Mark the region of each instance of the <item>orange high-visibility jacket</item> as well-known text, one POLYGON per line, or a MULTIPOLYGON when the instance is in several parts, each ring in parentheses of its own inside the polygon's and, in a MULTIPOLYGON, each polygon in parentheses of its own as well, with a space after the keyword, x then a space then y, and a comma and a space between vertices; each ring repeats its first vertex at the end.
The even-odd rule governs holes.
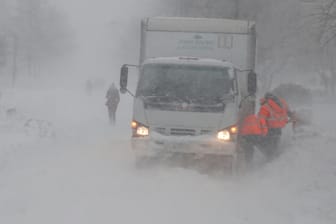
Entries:
POLYGON ((239 131, 240 135, 244 136, 249 135, 260 135, 264 136, 266 135, 268 131, 267 127, 266 122, 263 118, 260 118, 253 114, 248 116, 247 116, 242 123, 239 131))
POLYGON ((261 118, 265 119, 267 124, 268 128, 284 128, 288 121, 288 106, 285 100, 284 99, 280 99, 282 106, 278 105, 275 101, 271 99, 266 99, 260 108, 258 115, 261 118))

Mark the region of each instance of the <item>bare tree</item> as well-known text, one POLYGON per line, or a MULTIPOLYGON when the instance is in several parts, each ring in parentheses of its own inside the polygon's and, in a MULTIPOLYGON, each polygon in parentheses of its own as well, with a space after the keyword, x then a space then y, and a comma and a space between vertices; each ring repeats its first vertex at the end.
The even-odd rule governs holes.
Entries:
POLYGON ((322 0, 318 5, 313 15, 315 15, 317 19, 319 30, 320 28, 320 40, 323 45, 327 44, 332 40, 336 38, 336 0, 322 0))
POLYGON ((234 18, 238 15, 236 15, 237 10, 236 9, 238 0, 201 0, 197 1, 193 0, 177 0, 179 1, 175 4, 180 8, 178 9, 180 16, 197 17, 204 17, 227 18, 234 18))
POLYGON ((9 17, 8 10, 9 12, 8 7, 7 0, 0 0, 0 76, 1 74, 1 70, 7 65, 8 61, 8 38, 7 36, 8 24, 9 17))
POLYGON ((17 42, 16 47, 16 51, 21 62, 26 64, 29 76, 38 74, 42 65, 50 60, 54 60, 56 57, 61 55, 69 46, 70 38, 69 29, 63 15, 56 9, 49 4, 48 1, 36 0, 17 0, 16 11, 12 25, 12 31, 14 34, 17 42))

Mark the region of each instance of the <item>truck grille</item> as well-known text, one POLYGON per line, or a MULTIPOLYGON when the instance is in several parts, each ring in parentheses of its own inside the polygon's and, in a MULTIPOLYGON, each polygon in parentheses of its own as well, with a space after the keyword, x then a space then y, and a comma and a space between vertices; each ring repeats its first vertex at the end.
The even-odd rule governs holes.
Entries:
POLYGON ((166 128, 155 128, 155 131, 163 135, 166 135, 166 128))
POLYGON ((196 130, 192 129, 183 129, 173 128, 171 129, 170 130, 170 135, 179 136, 192 136, 196 134, 196 130))
POLYGON ((194 129, 176 128, 168 128, 158 127, 154 129, 157 133, 159 133, 163 135, 176 136, 187 136, 204 135, 210 134, 213 132, 210 130, 202 130, 198 131, 194 129))
POLYGON ((213 131, 209 130, 201 130, 200 134, 202 135, 206 135, 211 133, 213 131))

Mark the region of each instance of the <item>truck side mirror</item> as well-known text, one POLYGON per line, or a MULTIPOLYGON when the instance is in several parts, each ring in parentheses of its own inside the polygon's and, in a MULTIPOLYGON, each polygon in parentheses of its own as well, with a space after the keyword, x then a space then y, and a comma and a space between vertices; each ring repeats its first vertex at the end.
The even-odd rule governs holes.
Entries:
POLYGON ((231 82, 232 86, 232 89, 234 93, 234 95, 238 96, 237 95, 239 94, 238 87, 238 81, 237 74, 235 71, 234 76, 235 77, 231 80, 232 84, 231 82))
POLYGON ((120 92, 123 93, 123 94, 127 92, 127 88, 128 76, 128 69, 127 65, 123 65, 121 68, 120 77, 120 92))
POLYGON ((250 95, 255 95, 257 90, 257 74, 253 71, 252 71, 248 73, 247 88, 249 96, 250 95))

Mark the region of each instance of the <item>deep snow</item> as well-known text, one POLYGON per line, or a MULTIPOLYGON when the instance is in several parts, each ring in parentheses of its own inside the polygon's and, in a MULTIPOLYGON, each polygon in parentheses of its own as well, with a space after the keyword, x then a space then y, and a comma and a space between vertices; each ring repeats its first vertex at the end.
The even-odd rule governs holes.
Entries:
POLYGON ((117 120, 117 125, 111 128, 108 124, 103 91, 97 91, 91 95, 86 95, 83 88, 64 88, 34 89, 27 88, 3 89, 0 113, 0 223, 12 224, 77 223, 191 223, 273 224, 294 223, 310 224, 323 223, 335 223, 336 197, 336 150, 336 129, 330 118, 336 111, 336 105, 328 103, 315 103, 314 108, 313 136, 300 139, 292 140, 284 144, 285 152, 274 162, 258 166, 255 170, 240 178, 231 178, 201 174, 196 171, 173 167, 155 167, 155 169, 136 170, 133 165, 133 155, 129 146, 132 98, 122 94, 117 120), (37 119, 51 122, 56 133, 55 138, 42 138, 33 134, 28 137, 22 125, 29 118, 37 119), (16 107, 17 114, 8 118, 4 112, 8 107, 16 107))

